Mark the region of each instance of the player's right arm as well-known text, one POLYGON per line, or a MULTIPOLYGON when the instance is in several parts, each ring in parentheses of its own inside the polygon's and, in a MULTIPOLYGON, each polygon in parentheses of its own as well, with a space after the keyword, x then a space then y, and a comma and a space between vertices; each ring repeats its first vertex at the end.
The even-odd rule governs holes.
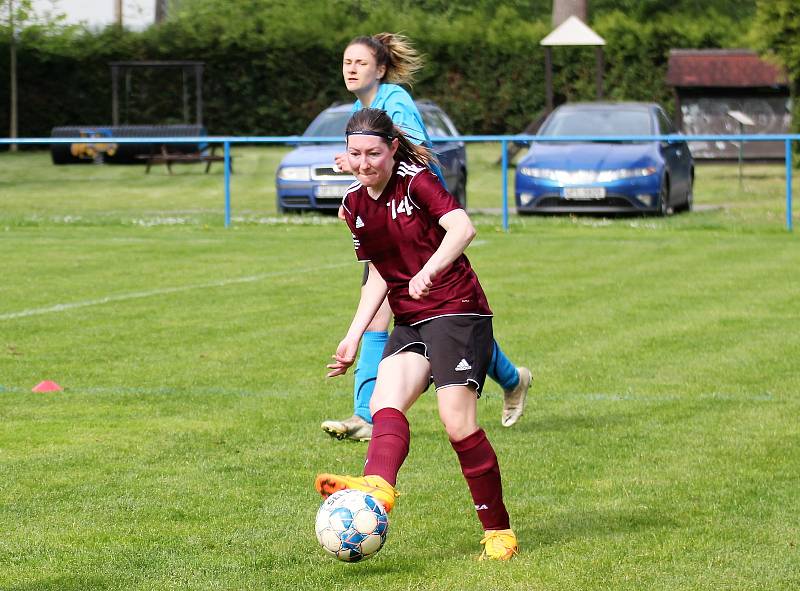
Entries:
POLYGON ((362 287, 360 301, 352 322, 345 337, 339 344, 335 353, 332 357, 334 362, 326 366, 331 370, 326 377, 333 377, 344 374, 354 362, 360 341, 364 332, 381 305, 388 291, 387 284, 370 262, 367 283, 362 287))
POLYGON ((452 264, 464 251, 476 234, 474 227, 465 211, 461 209, 454 209, 440 218, 439 223, 446 231, 445 235, 440 245, 421 269, 409 282, 409 294, 413 299, 418 300, 428 295, 435 279, 441 272, 452 264))

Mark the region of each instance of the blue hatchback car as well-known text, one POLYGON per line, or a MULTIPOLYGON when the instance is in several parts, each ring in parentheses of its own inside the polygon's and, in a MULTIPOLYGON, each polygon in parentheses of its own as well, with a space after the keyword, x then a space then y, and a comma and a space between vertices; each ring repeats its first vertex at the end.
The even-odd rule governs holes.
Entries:
MULTIPOLYGON (((691 210, 693 197, 694 163, 686 141, 599 141, 580 141, 534 142, 516 167, 515 184, 516 207, 519 213, 648 213, 667 215, 678 209, 691 210)), ((543 137, 588 136, 592 137, 668 135, 678 133, 660 105, 649 103, 576 103, 561 105, 551 113, 536 134, 543 137)))
MULTIPOLYGON (((301 211, 337 211, 347 187, 356 179, 352 175, 340 171, 335 165, 334 156, 346 150, 343 143, 302 143, 283 158, 276 172, 276 203, 278 212, 301 211)), ((466 151, 463 141, 435 142, 434 148, 449 190, 465 208, 467 174, 466 151)), ((352 113, 352 104, 348 103, 327 108, 317 116, 303 133, 305 137, 344 137, 346 125, 352 113)), ((421 100, 416 103, 431 138, 447 138, 460 135, 449 117, 433 102, 421 100)))

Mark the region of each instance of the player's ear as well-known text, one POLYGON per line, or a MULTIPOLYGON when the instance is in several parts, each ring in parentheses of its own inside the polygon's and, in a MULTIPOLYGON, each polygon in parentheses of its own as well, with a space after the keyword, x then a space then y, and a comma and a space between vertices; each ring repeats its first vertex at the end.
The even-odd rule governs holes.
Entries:
POLYGON ((399 147, 399 138, 394 138, 392 139, 391 144, 391 152, 393 156, 395 155, 399 147))

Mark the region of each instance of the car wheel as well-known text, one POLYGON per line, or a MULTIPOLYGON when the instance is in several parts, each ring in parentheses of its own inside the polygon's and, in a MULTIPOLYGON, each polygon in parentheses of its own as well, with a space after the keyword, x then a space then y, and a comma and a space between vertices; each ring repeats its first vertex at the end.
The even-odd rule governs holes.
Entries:
POLYGON ((459 178, 457 184, 453 192, 453 195, 457 200, 464 210, 468 209, 467 208, 466 179, 466 175, 463 171, 459 178))
POLYGON ((669 179, 665 176, 662 181, 659 193, 659 215, 663 217, 671 215, 673 211, 672 207, 670 206, 669 199, 670 190, 669 179))

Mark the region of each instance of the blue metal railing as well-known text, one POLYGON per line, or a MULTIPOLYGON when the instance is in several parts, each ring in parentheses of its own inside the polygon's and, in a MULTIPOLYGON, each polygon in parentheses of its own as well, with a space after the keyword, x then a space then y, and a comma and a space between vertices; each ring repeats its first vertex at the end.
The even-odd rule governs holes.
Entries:
MULTIPOLYGON (((471 135, 442 138, 437 137, 431 138, 433 142, 470 142, 475 143, 496 142, 501 144, 502 156, 502 221, 504 230, 508 232, 508 159, 507 148, 509 142, 626 142, 683 141, 687 142, 704 141, 714 142, 719 141, 735 142, 756 141, 783 141, 785 146, 786 205, 786 226, 788 231, 793 231, 792 214, 792 142, 800 140, 800 134, 750 134, 686 135, 676 134, 653 136, 631 135, 609 136, 571 136, 553 137, 519 134, 515 135, 471 135)), ((343 138, 295 136, 228 136, 111 138, 107 137, 99 138, 84 137, 74 138, 0 138, 0 145, 8 144, 27 145, 88 143, 144 143, 165 144, 188 143, 222 144, 224 148, 224 183, 225 227, 229 227, 231 222, 230 159, 231 144, 281 144, 304 143, 343 143, 343 138)))

